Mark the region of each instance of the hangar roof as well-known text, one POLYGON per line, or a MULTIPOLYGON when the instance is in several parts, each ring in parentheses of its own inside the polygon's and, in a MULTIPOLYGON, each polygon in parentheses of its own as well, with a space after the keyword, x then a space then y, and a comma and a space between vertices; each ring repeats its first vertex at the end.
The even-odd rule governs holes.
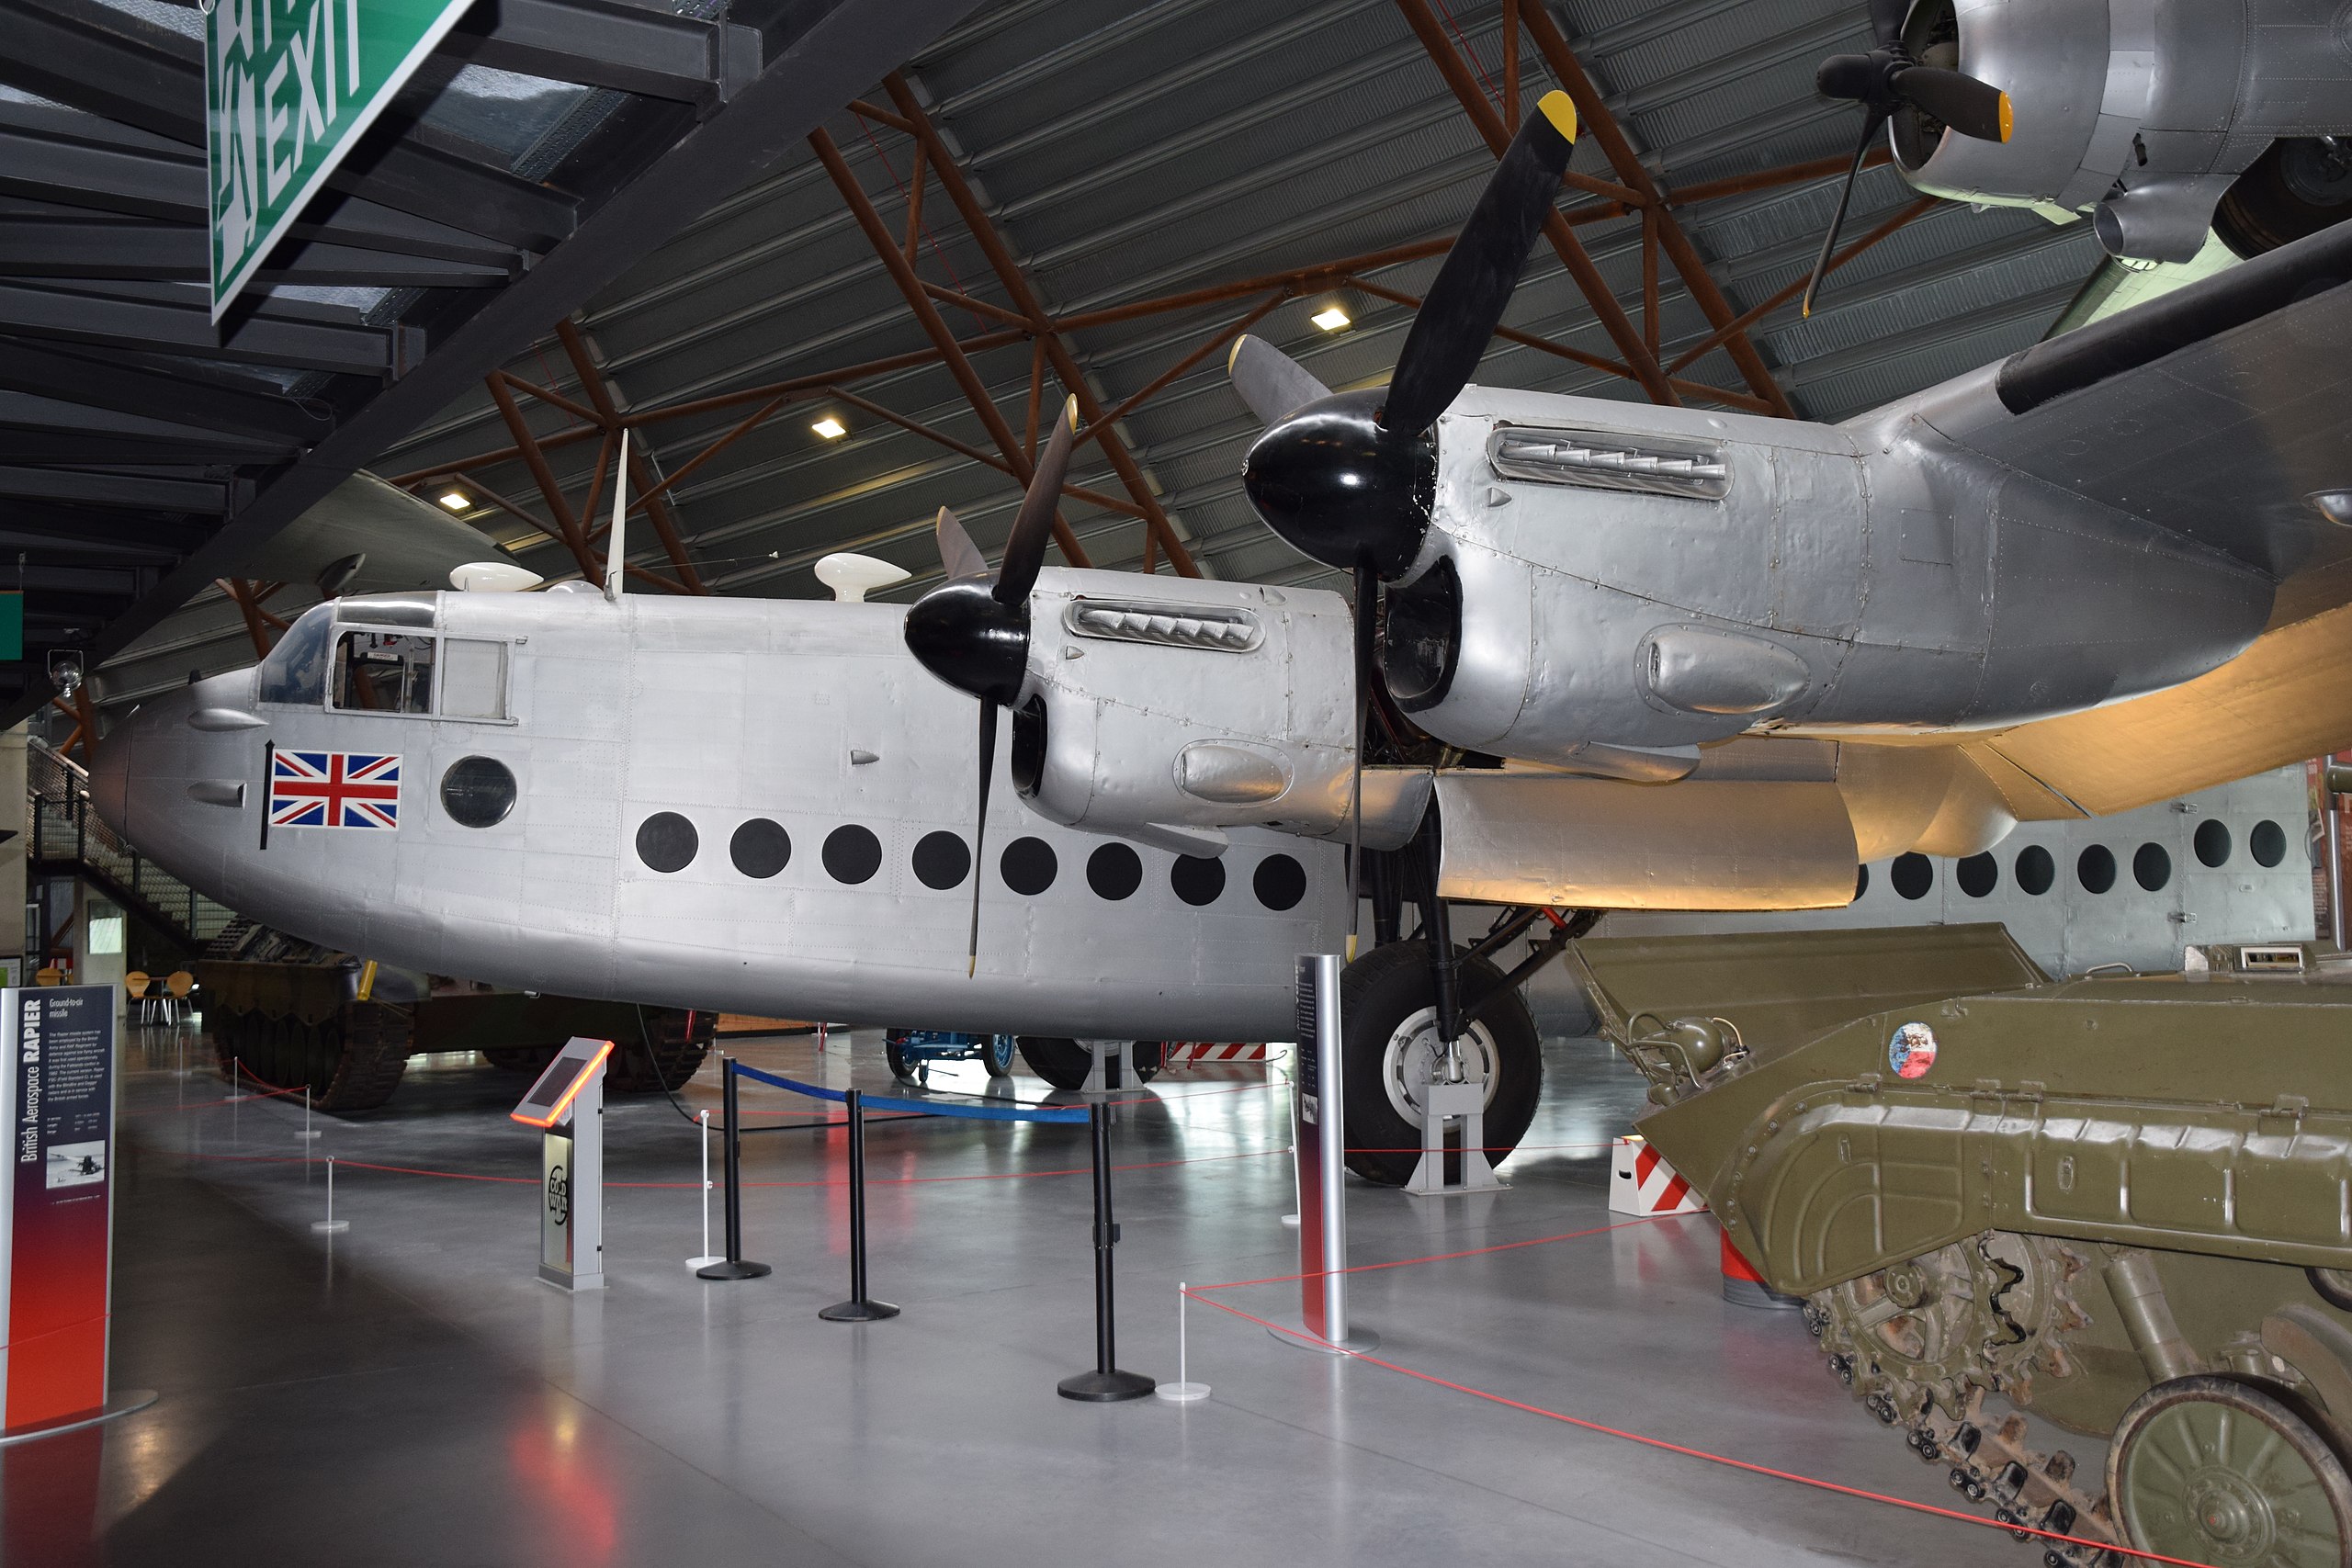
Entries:
MULTIPOLYGON (((1601 292, 1623 313, 1615 339, 1560 250, 1539 243, 1481 381, 1638 400, 1623 334, 1646 340, 1662 366, 1711 342, 1726 314, 1756 312, 1748 369, 1716 345, 1670 374, 1743 405, 1836 421, 2011 352, 2047 333, 2102 257, 2087 225, 1922 201, 1883 165, 1862 174, 1847 236, 1880 239, 1833 275, 1810 321, 1786 302, 1818 247, 1860 122, 1812 87, 1823 55, 1868 44, 1867 7, 1851 0, 1327 0, 1285 7, 1233 0, 1003 0, 977 9, 943 0, 933 12, 970 12, 913 57, 819 132, 775 130, 769 172, 657 237, 632 235, 642 259, 578 290, 450 376, 355 461, 454 510, 551 578, 594 562, 616 426, 628 423, 639 467, 631 491, 671 487, 628 532, 638 576, 728 593, 818 595, 814 560, 845 547, 886 557, 916 575, 887 596, 910 597, 936 577, 930 517, 945 502, 993 554, 1017 502, 1034 387, 1049 408, 1069 373, 1120 440, 1081 446, 1063 515, 1093 565, 1139 565, 1150 517, 1165 522, 1150 553, 1226 577, 1305 582, 1321 574, 1259 526, 1238 491, 1238 467, 1255 425, 1223 381, 1223 335, 1244 319, 1336 387, 1384 379, 1437 257, 1493 164, 1469 102, 1528 104, 1563 74, 1552 30, 1663 200, 1650 220, 1609 195, 1635 181, 1597 133, 1580 141, 1563 205, 1601 292), (983 414, 937 344, 940 330, 957 341, 989 406, 983 414), (934 164, 948 158, 989 232, 975 234, 934 164), (1652 231, 1687 236, 1696 286, 1652 231), (1308 318, 1336 303, 1351 321, 1328 333, 1308 318), (909 276, 936 314, 927 324, 908 303, 909 276), (847 434, 828 441, 810 427, 830 415, 847 434), (1514 15, 1517 84, 1502 40, 1514 15)), ((547 182, 581 177, 578 149, 551 174, 525 164, 597 88, 474 65, 444 74, 443 134, 547 182)), ((176 603, 199 586, 183 570, 157 592, 176 603)), ((2 6, 91 6, 99 0, 0 0, 2 6)), ((774 5, 768 38, 807 7, 774 5)))

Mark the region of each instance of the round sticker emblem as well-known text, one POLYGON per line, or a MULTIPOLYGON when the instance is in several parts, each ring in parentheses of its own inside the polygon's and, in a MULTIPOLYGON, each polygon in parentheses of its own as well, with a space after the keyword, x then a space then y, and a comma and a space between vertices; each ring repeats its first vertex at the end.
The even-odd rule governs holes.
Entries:
POLYGON ((1935 1036, 1928 1024, 1914 1021, 1904 1024, 1893 1034, 1888 1050, 1889 1066, 1898 1077, 1906 1079, 1921 1077, 1933 1066, 1939 1052, 1935 1036))

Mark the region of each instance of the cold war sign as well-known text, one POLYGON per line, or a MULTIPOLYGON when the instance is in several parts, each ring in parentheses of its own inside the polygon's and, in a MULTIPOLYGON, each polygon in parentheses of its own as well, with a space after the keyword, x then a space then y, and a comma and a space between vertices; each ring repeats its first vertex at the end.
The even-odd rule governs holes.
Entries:
POLYGON ((218 0, 206 19, 207 141, 210 190, 211 313, 216 322, 315 192, 428 53, 468 8, 472 0, 218 0))

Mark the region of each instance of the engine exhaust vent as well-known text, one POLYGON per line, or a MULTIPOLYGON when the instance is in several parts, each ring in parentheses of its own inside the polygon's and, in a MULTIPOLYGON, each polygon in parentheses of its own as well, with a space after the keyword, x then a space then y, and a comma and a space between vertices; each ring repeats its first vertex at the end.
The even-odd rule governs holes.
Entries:
POLYGON ((1729 491, 1729 468, 1718 447, 1704 442, 1648 435, 1636 444, 1615 433, 1499 425, 1489 437, 1488 460, 1498 476, 1545 483, 1719 500, 1729 491))
POLYGON ((1255 616, 1248 609, 1082 598, 1069 603, 1063 620, 1068 630, 1078 637, 1245 653, 1260 646, 1263 633, 1255 616))

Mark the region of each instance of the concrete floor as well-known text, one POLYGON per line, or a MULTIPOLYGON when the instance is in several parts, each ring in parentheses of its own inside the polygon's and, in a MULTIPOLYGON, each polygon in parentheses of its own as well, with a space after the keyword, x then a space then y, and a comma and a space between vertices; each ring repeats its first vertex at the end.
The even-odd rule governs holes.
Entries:
MULTIPOLYGON (((618 1101, 608 1115, 608 1292, 572 1299, 534 1279, 538 1190, 534 1136, 504 1119, 521 1081, 456 1058, 419 1061, 386 1111, 324 1128, 314 1147, 343 1159, 505 1181, 343 1168, 335 1194, 347 1234, 322 1236, 323 1168, 306 1158, 298 1106, 221 1102, 217 1077, 179 1071, 171 1034, 130 1046, 117 1235, 116 1385, 160 1389, 154 1407, 95 1432, 0 1451, 8 1565, 252 1563, 363 1565, 854 1564, 949 1568, 1063 1562, 1435 1568, 1453 1562, 2030 1564, 2037 1554, 1994 1531, 1726 1469, 1505 1407, 1376 1365, 1306 1354, 1212 1308, 1192 1307, 1191 1374, 1215 1390, 1202 1404, 1072 1404, 1053 1385, 1092 1361, 1085 1128, 925 1120, 870 1129, 873 1293, 906 1309, 898 1320, 854 1327, 819 1321, 816 1309, 847 1293, 841 1132, 793 1130, 749 1137, 746 1253, 777 1269, 763 1281, 706 1284, 683 1266, 700 1248, 695 1131, 662 1100, 618 1101)), ((1714 1225, 1703 1214, 1354 1276, 1354 1312, 1397 1365, 1647 1436, 1942 1506, 1953 1495, 1829 1379, 1796 1316, 1733 1308, 1719 1299, 1714 1225)), ((1121 1363, 1173 1380, 1177 1288, 1294 1272, 1286 1088, 1238 1066, 1169 1074, 1118 1113, 1118 1179, 1121 1363)), ((1592 1041, 1549 1045, 1547 1104, 1497 1196, 1423 1201, 1351 1184, 1353 1260, 1410 1259, 1607 1226, 1605 1140, 1628 1123, 1642 1084, 1592 1041)), ((830 1054, 791 1038, 740 1046, 752 1066, 888 1091, 877 1047, 830 1054)), ((1295 1284, 1217 1292, 1246 1313, 1295 1321, 1295 1284)), ((808 1113, 808 1103, 763 1089, 746 1095, 746 1123, 808 1113)), ((716 1110, 715 1063, 684 1097, 716 1110)), ((935 1088, 977 1091, 977 1069, 954 1068, 935 1088)))

